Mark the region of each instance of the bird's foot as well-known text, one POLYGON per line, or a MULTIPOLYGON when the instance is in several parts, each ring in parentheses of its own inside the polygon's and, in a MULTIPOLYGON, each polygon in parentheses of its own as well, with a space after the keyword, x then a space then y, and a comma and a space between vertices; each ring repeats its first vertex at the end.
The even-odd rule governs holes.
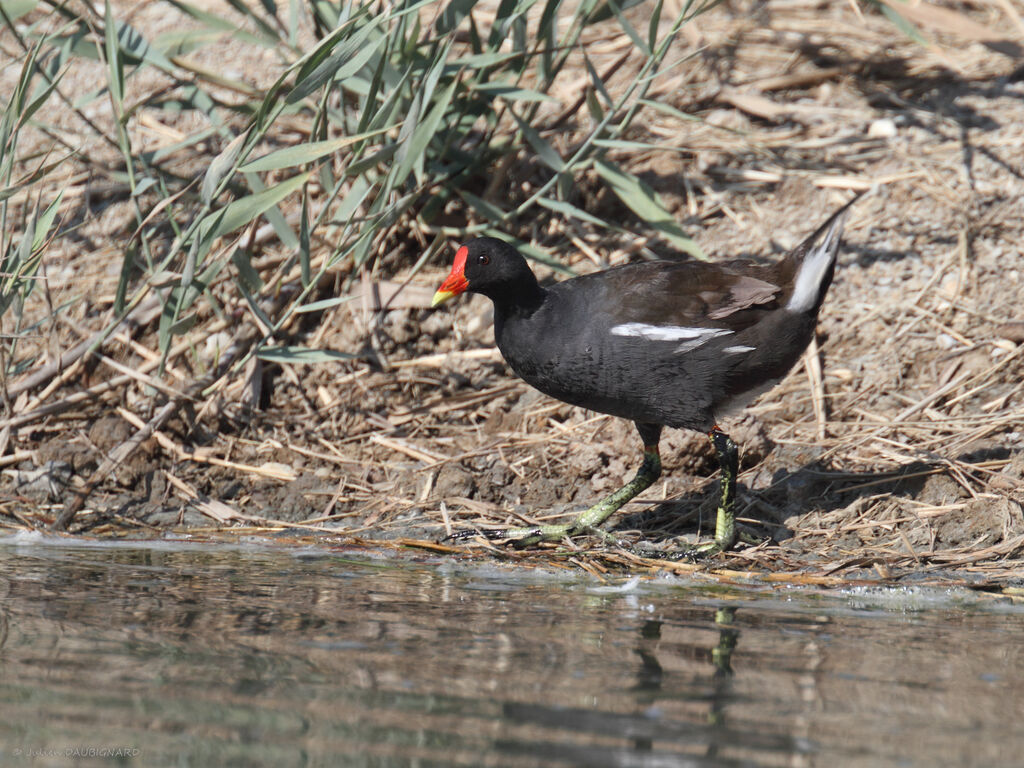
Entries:
POLYGON ((648 487, 661 475, 660 455, 658 451, 655 433, 648 433, 649 442, 645 439, 644 460, 635 477, 621 488, 599 501, 583 512, 572 523, 557 525, 544 525, 485 531, 463 531, 446 536, 442 541, 464 541, 479 535, 491 541, 507 541, 517 550, 545 541, 557 541, 583 534, 591 534, 600 537, 606 544, 618 545, 618 539, 600 527, 609 517, 635 496, 648 487))
POLYGON ((674 562, 686 561, 693 562, 705 561, 731 548, 720 541, 711 541, 699 544, 685 545, 664 550, 633 545, 626 547, 629 552, 641 558, 674 562))
POLYGON ((698 562, 708 560, 726 551, 731 548, 732 544, 721 542, 716 540, 699 544, 685 547, 669 553, 666 559, 673 561, 681 561, 698 562))
POLYGON ((639 556, 676 562, 682 561, 699 562, 708 560, 718 555, 734 549, 737 542, 753 546, 762 544, 771 539, 754 536, 745 532, 736 532, 732 539, 717 539, 704 543, 684 546, 667 552, 653 552, 632 548, 633 553, 639 556))
POLYGON ((768 536, 757 536, 744 532, 740 532, 737 534, 740 541, 751 546, 758 546, 772 541, 772 537, 768 536))
POLYGON ((597 527, 579 524, 578 519, 575 523, 560 525, 546 525, 490 530, 470 530, 453 533, 443 538, 443 542, 463 542, 479 536, 491 541, 503 541, 509 543, 514 549, 522 549, 544 541, 557 541, 583 534, 591 534, 601 537, 606 543, 617 544, 617 539, 611 534, 597 527))

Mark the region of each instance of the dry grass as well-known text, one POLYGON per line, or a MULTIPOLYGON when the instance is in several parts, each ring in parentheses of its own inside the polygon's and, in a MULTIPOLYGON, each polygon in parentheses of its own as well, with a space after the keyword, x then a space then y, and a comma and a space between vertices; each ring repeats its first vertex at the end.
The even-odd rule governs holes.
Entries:
MULTIPOLYGON (((577 540, 518 553, 484 544, 479 551, 521 562, 569 565, 591 571, 665 569, 829 586, 853 579, 954 578, 985 586, 1024 578, 1024 374, 1020 298, 1024 186, 1019 8, 1009 3, 962 4, 944 13, 919 5, 912 20, 932 37, 928 45, 914 44, 869 6, 794 2, 720 7, 689 24, 669 59, 691 58, 658 79, 648 99, 700 118, 693 122, 648 107, 628 138, 656 147, 614 147, 608 155, 652 186, 710 257, 765 254, 794 244, 850 190, 879 188, 854 211, 836 280, 823 312, 818 345, 798 368, 731 430, 746 450, 739 516, 772 541, 709 564, 672 563, 577 540), (950 12, 972 23, 950 25, 950 12)), ((0 463, 7 467, 0 491, 0 527, 62 527, 96 535, 153 534, 177 526, 248 534, 292 528, 335 535, 341 543, 372 539, 444 552, 466 551, 426 542, 453 530, 553 521, 569 516, 632 473, 640 448, 628 425, 539 397, 507 373, 491 343, 486 303, 476 298, 445 315, 422 309, 444 269, 444 255, 420 266, 383 254, 371 265, 327 267, 331 243, 312 243, 312 267, 325 273, 315 297, 346 293, 352 301, 292 319, 280 329, 294 344, 353 353, 351 362, 276 365, 253 358, 236 370, 301 275, 270 227, 251 227, 244 235, 265 288, 254 305, 213 285, 222 313, 206 310, 161 361, 156 336, 160 302, 144 301, 110 334, 117 277, 107 266, 135 225, 115 184, 83 176, 70 166, 61 183, 68 207, 90 197, 77 239, 53 243, 25 317, 44 319, 20 349, 37 361, 5 381, 7 410, 0 424, 0 463), (72 467, 64 480, 45 473, 50 460, 72 467)), ((676 432, 665 440, 666 476, 628 507, 616 535, 670 550, 676 537, 710 523, 713 505, 707 450, 695 437, 676 432)), ((566 256, 578 272, 620 262, 645 250, 668 252, 663 242, 555 218, 520 222, 516 232, 566 256)), ((570 76, 556 84, 548 142, 567 153, 588 128, 579 83, 570 76)), ((596 29, 582 43, 614 94, 638 68, 621 33, 604 39, 596 29)), ((524 151, 495 170, 495 180, 526 195, 544 181, 545 171, 524 151)), ((581 180, 577 206, 614 220, 630 216, 593 174, 581 180)), ((157 146, 175 126, 148 126, 157 146)), ((410 228, 425 248, 436 233, 410 228)))

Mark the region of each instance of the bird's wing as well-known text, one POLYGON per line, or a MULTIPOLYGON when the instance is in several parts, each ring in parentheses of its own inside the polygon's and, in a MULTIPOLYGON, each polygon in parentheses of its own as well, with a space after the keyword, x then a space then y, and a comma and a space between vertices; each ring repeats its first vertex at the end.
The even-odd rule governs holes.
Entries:
POLYGON ((654 327, 677 327, 718 328, 736 331, 751 325, 763 311, 777 309, 781 289, 776 283, 744 273, 734 266, 725 267, 705 262, 682 262, 643 262, 613 269, 605 272, 582 292, 597 306, 606 307, 612 325, 636 324, 654 327))

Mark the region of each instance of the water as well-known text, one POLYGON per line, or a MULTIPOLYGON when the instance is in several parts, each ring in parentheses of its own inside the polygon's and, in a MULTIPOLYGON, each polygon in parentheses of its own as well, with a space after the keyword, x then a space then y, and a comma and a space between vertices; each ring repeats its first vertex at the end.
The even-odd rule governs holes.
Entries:
POLYGON ((874 590, 832 594, 711 588, 676 579, 618 579, 609 589, 589 577, 443 561, 413 563, 262 545, 226 547, 177 543, 67 546, 67 541, 22 535, 0 541, 0 760, 4 765, 473 766, 1007 766, 1024 764, 1024 611, 1006 603, 955 593, 874 590))

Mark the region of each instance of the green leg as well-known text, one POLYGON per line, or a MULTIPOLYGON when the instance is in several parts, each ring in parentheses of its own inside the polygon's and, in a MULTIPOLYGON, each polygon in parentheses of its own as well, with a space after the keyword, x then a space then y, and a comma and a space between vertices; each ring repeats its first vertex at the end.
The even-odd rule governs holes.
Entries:
POLYGON ((717 510, 715 538, 713 542, 696 546, 680 553, 683 557, 694 558, 707 557, 730 549, 736 542, 735 512, 734 507, 738 469, 738 450, 734 441, 716 425, 708 434, 717 455, 721 471, 719 504, 717 510))
POLYGON ((580 514, 572 523, 560 525, 546 525, 529 528, 517 528, 496 532, 501 535, 493 537, 489 534, 489 538, 516 539, 515 546, 527 546, 542 541, 558 540, 564 537, 593 532, 608 538, 615 538, 598 528, 603 523, 614 513, 657 480, 661 473, 660 453, 657 445, 644 445, 644 461, 633 479, 621 488, 609 495, 580 514))
MULTIPOLYGON (((656 425, 636 424, 644 443, 644 458, 641 466, 633 479, 622 487, 581 513, 572 523, 559 525, 544 525, 483 532, 484 537, 494 540, 513 540, 515 547, 526 547, 541 541, 552 541, 583 533, 596 533, 614 542, 614 537, 598 527, 614 513, 657 480, 662 470, 658 443, 662 427, 656 425)), ((477 535, 477 531, 462 531, 446 538, 453 540, 463 540, 477 535)))
POLYGON ((720 465, 721 474, 719 506, 717 512, 715 541, 723 550, 732 547, 736 538, 734 505, 736 492, 736 483, 738 471, 738 449, 734 441, 725 433, 716 427, 710 434, 720 465))

